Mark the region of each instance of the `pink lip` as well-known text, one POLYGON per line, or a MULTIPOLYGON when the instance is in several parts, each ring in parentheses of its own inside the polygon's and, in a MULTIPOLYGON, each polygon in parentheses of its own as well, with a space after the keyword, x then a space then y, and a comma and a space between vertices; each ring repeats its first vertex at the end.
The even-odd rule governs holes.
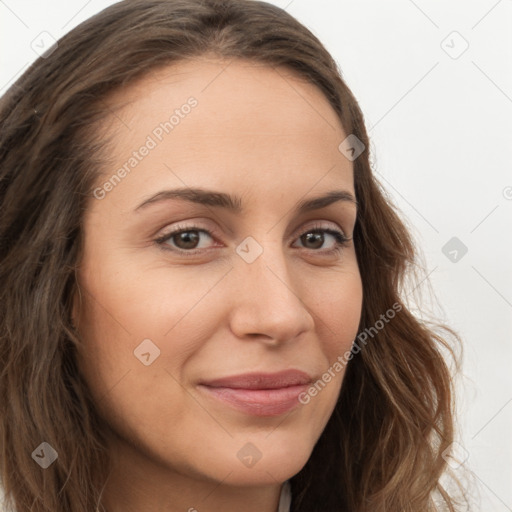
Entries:
POLYGON ((306 390, 312 379, 309 375, 304 372, 296 370, 288 370, 272 374, 264 373, 254 373, 216 379, 200 383, 200 388, 206 391, 211 396, 230 405, 243 412, 258 416, 276 416, 289 411, 299 405, 298 395, 306 390))

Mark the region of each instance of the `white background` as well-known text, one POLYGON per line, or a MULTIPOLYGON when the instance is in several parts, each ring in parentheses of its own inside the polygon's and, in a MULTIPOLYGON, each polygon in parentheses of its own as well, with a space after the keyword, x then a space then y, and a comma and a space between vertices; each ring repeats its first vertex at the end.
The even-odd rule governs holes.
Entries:
MULTIPOLYGON (((369 130, 377 176, 404 215, 425 256, 425 269, 438 300, 437 315, 461 333, 465 346, 463 375, 458 382, 460 444, 467 452, 466 468, 473 474, 476 483, 473 509, 488 512, 512 511, 512 393, 510 364, 512 360, 512 250, 510 238, 512 225, 512 0, 451 1, 373 0, 343 1, 329 0, 273 0, 276 5, 285 8, 318 36, 340 65, 343 76, 360 103, 369 130), (441 248, 454 236, 468 248, 464 256, 458 247, 441 248)), ((57 39, 82 21, 114 2, 103 0, 0 0, 0 95, 37 56, 33 48, 45 44, 45 31, 57 39)))

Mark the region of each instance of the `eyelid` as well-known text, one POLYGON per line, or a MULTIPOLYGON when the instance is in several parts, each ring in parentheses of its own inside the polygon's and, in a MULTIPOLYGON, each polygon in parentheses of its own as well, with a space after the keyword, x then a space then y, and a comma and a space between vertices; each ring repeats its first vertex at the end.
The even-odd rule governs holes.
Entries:
MULTIPOLYGON (((327 250, 317 249, 309 249, 310 252, 326 255, 343 250, 344 246, 353 239, 347 236, 344 229, 339 227, 336 223, 329 221, 312 220, 294 231, 293 240, 297 240, 306 233, 314 231, 322 231, 334 237, 335 239, 335 247, 327 250), (329 222, 335 226, 326 225, 325 222, 329 222)), ((211 247, 204 249, 192 249, 188 250, 170 247, 165 247, 168 240, 182 232, 189 231, 195 231, 206 234, 216 242, 222 237, 218 235, 216 228, 205 228, 195 224, 178 223, 173 228, 158 236, 154 240, 160 249, 173 252, 178 255, 190 256, 191 257, 200 254, 205 254, 216 247, 211 247)), ((304 251, 309 251, 305 247, 304 251)))
POLYGON ((216 229, 202 227, 195 223, 190 225, 177 223, 179 224, 173 226, 173 228, 168 230, 157 236, 154 240, 163 250, 169 250, 178 254, 185 254, 192 255, 200 252, 203 253, 209 250, 211 248, 205 249, 192 249, 187 251, 176 248, 168 248, 163 247, 168 240, 182 232, 189 231, 195 231, 206 234, 215 241, 221 238, 218 234, 216 229))
POLYGON ((336 223, 332 221, 322 220, 312 220, 308 221, 299 228, 293 232, 293 237, 296 238, 301 235, 305 232, 310 231, 317 229, 327 230, 330 229, 334 230, 339 231, 348 238, 348 235, 346 235, 345 230, 336 223))

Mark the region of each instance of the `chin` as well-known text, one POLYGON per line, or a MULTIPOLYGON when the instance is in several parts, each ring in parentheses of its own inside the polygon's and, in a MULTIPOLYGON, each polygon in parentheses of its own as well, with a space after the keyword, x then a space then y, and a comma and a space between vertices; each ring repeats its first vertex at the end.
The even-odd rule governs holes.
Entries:
POLYGON ((216 477, 222 479, 229 473, 228 481, 231 485, 248 486, 271 485, 284 482, 301 471, 307 462, 314 447, 304 439, 291 438, 285 442, 278 436, 274 439, 266 433, 259 440, 256 436, 252 436, 252 441, 233 442, 237 450, 226 448, 223 454, 234 453, 234 458, 223 458, 226 463, 217 466, 216 477))

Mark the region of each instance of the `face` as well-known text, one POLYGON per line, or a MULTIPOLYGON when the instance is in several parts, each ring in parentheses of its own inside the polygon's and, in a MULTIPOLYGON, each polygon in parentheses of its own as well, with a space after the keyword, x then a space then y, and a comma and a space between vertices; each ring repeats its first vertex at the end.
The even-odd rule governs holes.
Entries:
POLYGON ((206 58, 181 63, 149 75, 112 98, 112 107, 122 105, 104 126, 112 141, 109 163, 84 216, 84 247, 78 275, 81 296, 76 298, 73 317, 85 343, 78 360, 100 413, 115 435, 111 444, 125 461, 135 461, 149 472, 158 470, 185 480, 223 482, 235 486, 262 486, 284 482, 304 467, 333 410, 342 385, 344 369, 334 371, 315 396, 305 394, 353 344, 361 315, 362 287, 354 246, 351 240, 356 219, 352 163, 337 149, 347 135, 322 92, 287 71, 236 60, 230 63, 206 58), (331 194, 331 200, 310 201, 331 194))

